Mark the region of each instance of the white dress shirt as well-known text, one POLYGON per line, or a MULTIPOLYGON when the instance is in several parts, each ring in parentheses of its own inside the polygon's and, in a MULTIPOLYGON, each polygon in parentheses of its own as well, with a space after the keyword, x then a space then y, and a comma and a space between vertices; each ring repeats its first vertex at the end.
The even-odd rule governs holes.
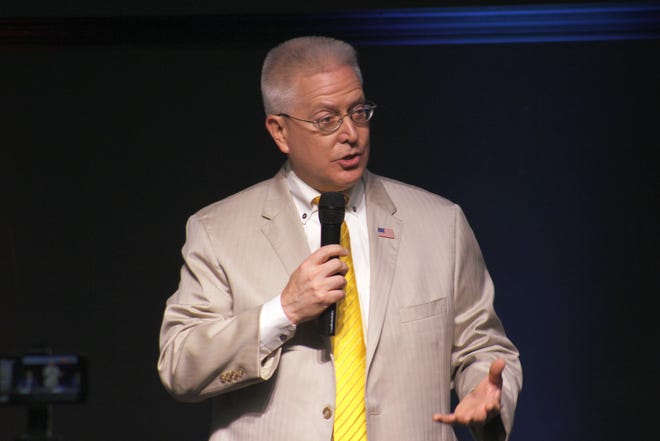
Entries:
MULTIPOLYGON (((370 282, 370 269, 369 244, 367 228, 366 201, 364 190, 364 184, 361 179, 352 188, 344 217, 350 233, 351 253, 362 313, 363 331, 366 335, 369 306, 370 282)), ((294 335, 296 327, 289 321, 284 312, 281 303, 280 294, 263 305, 260 315, 260 339, 262 360, 294 335)), ((294 172, 289 169, 287 177, 289 187, 309 244, 310 253, 320 247, 321 226, 318 216, 318 207, 310 202, 321 194, 301 180, 294 172)))

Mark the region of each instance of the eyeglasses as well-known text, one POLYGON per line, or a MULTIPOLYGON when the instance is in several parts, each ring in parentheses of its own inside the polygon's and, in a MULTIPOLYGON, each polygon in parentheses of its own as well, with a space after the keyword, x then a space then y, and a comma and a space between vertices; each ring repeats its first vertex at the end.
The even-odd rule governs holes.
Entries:
POLYGON ((309 120, 295 117, 285 113, 279 113, 278 116, 289 118, 296 120, 313 124, 320 132, 327 134, 333 133, 340 128, 346 115, 355 123, 359 125, 364 125, 372 118, 376 105, 372 102, 365 104, 359 104, 343 115, 339 113, 331 113, 316 120, 309 120))

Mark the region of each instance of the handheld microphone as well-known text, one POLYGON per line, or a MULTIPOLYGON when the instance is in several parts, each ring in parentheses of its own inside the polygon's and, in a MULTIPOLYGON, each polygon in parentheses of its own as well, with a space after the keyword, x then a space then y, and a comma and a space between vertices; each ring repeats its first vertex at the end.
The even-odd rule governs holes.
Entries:
MULTIPOLYGON (((321 246, 332 244, 340 244, 341 234, 341 227, 344 219, 345 211, 345 199, 343 193, 337 192, 327 192, 321 194, 319 202, 319 218, 321 226, 321 246)), ((319 330, 320 334, 324 336, 334 336, 336 325, 336 304, 332 304, 325 309, 320 315, 318 320, 319 330)))

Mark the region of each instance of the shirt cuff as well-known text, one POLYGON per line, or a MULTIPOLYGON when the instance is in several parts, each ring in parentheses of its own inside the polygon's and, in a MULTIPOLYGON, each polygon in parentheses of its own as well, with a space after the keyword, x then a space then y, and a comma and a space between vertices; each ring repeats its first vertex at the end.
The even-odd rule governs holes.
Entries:
POLYGON ((289 321, 285 314, 281 305, 281 296, 279 295, 264 304, 261 309, 259 327, 260 325, 260 349, 262 360, 276 350, 284 343, 293 337, 295 333, 296 326, 289 321))

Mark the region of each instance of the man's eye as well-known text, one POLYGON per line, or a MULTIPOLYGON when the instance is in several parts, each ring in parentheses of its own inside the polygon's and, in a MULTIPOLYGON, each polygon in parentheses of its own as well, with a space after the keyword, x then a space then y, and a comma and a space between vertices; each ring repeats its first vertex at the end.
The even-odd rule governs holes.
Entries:
POLYGON ((332 115, 328 115, 320 118, 317 120, 320 125, 326 125, 331 124, 336 120, 336 116, 332 115))

